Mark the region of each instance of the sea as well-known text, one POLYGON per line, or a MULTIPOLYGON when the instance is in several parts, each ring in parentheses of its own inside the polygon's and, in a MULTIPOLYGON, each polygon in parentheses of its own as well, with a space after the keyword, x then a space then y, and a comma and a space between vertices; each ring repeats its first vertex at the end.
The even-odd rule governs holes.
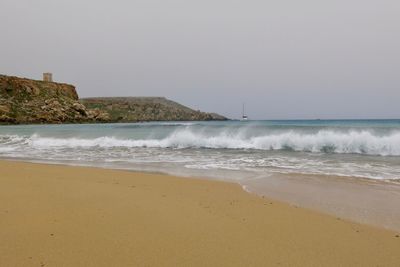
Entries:
MULTIPOLYGON (((399 201, 388 214, 399 221, 396 227, 400 228, 400 191, 396 184, 400 184, 400 120, 282 120, 183 122, 156 122, 100 124, 26 125, 0 126, 0 158, 25 161, 97 167, 138 171, 159 172, 183 176, 223 180, 239 183, 244 189, 312 208, 318 207, 324 203, 332 207, 351 205, 356 208, 360 208, 360 215, 373 204, 368 202, 368 194, 373 195, 377 188, 371 185, 362 190, 361 185, 368 184, 390 185, 389 191, 384 185, 384 190, 375 195, 377 199, 385 198, 391 190, 394 197, 387 202, 399 201), (355 185, 360 185, 356 189, 347 193, 356 196, 342 203, 346 198, 337 196, 355 185), (338 194, 327 197, 333 190, 337 190, 338 194)), ((383 205, 387 208, 394 203, 385 203, 375 206, 376 211, 383 205)), ((357 212, 350 210, 339 215, 357 212)), ((329 213, 339 213, 328 209, 329 213)))
POLYGON ((286 120, 280 121, 165 122, 114 124, 27 125, 0 127, 0 156, 4 158, 21 159, 53 163, 63 163, 75 165, 101 166, 126 169, 168 172, 182 172, 189 174, 198 175, 200 169, 202 176, 218 177, 218 172, 227 170, 239 172, 238 179, 250 176, 272 173, 291 173, 333 175, 385 180, 400 180, 400 120, 286 120))

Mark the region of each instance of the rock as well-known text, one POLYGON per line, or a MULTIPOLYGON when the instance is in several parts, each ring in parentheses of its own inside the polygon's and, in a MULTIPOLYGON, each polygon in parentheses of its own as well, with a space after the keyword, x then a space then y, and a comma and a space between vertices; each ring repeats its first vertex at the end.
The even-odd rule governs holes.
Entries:
POLYGON ((53 102, 51 104, 54 106, 60 106, 60 104, 57 100, 53 100, 53 102))
POLYGON ((109 114, 105 112, 101 112, 96 118, 96 120, 103 122, 105 122, 110 121, 110 116, 109 114))
POLYGON ((32 89, 28 86, 25 86, 25 89, 26 93, 31 94, 32 93, 32 89))
POLYGON ((86 107, 80 103, 76 102, 74 104, 73 102, 72 108, 74 109, 82 115, 85 116, 87 115, 86 107))
POLYGON ((159 97, 138 97, 116 98, 92 98, 79 100, 75 87, 71 85, 52 82, 52 83, 2 75, 0 75, 0 123, 57 123, 110 122, 164 121, 181 120, 226 120, 226 118, 217 114, 196 111, 168 99, 159 97))
POLYGON ((73 122, 84 122, 89 121, 86 115, 86 107, 79 103, 77 94, 74 86, 66 84, 54 83, 48 83, 22 78, 0 75, 0 115, 7 115, 1 117, 1 123, 50 123, 73 122), (15 111, 11 114, 11 110, 15 111))
POLYGON ((32 91, 35 96, 36 96, 40 95, 40 91, 41 92, 39 88, 35 87, 36 88, 32 88, 32 91))
POLYGON ((10 112, 10 107, 7 105, 0 105, 0 114, 4 113, 6 114, 10 112))
POLYGON ((98 109, 91 109, 93 110, 89 110, 87 113, 87 114, 90 119, 94 119, 99 116, 100 112, 98 109))
POLYGON ((96 108, 97 109, 89 109, 87 113, 89 118, 98 121, 105 122, 110 120, 110 117, 108 113, 100 110, 96 108))
POLYGON ((0 115, 0 123, 16 123, 16 119, 8 116, 6 115, 0 115))

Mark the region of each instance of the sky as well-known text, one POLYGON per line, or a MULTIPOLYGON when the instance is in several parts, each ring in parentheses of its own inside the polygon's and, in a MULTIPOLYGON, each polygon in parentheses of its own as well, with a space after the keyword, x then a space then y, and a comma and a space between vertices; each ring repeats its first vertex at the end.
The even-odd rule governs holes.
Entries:
POLYGON ((245 103, 247 116, 252 119, 303 119, 400 118, 400 1, 396 0, 245 0, 130 0, 103 1, 99 0, 0 0, 0 73, 9 75, 40 79, 43 72, 52 72, 55 81, 75 84, 80 97, 101 96, 164 96, 196 109, 219 113, 234 119, 241 117, 242 103, 245 103))

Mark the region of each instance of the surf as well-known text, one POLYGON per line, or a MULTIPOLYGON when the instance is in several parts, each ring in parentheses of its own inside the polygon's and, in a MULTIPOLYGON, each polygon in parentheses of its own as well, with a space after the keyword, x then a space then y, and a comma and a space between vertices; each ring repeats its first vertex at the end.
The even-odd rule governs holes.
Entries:
POLYGON ((105 148, 111 148, 115 147, 124 148, 162 148, 185 149, 191 148, 204 149, 232 149, 255 150, 263 150, 267 151, 276 150, 317 153, 357 154, 366 155, 393 156, 400 156, 400 131, 393 132, 383 135, 367 130, 342 132, 331 130, 320 130, 314 133, 307 133, 291 130, 280 132, 262 132, 255 135, 250 135, 244 130, 223 130, 218 132, 194 129, 189 127, 173 131, 162 138, 154 138, 154 134, 150 132, 143 138, 127 138, 116 137, 112 135, 93 138, 85 138, 75 137, 67 138, 45 137, 38 134, 34 134, 29 136, 11 135, 0 135, 0 146, 4 149, 10 149, 16 146, 25 146, 35 149, 68 148, 78 148, 89 149, 94 147, 105 148))

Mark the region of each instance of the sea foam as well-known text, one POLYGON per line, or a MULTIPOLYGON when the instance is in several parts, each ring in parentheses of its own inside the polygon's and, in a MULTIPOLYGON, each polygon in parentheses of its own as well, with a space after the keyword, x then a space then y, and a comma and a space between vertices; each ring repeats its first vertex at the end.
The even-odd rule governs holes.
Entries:
POLYGON ((326 153, 342 153, 346 154, 350 153, 370 155, 393 156, 400 156, 400 132, 394 132, 384 135, 379 135, 368 130, 356 131, 340 132, 332 130, 320 130, 314 133, 302 133, 291 130, 279 133, 265 133, 254 136, 247 136, 243 131, 223 131, 211 134, 204 131, 198 131, 188 128, 184 128, 176 130, 164 137, 158 139, 149 137, 140 139, 126 138, 119 138, 112 136, 107 136, 92 138, 66 138, 44 137, 36 134, 29 136, 0 136, 0 146, 4 149, 20 145, 24 145, 36 149, 61 148, 90 148, 94 147, 107 148, 120 147, 133 148, 137 147, 158 148, 173 148, 177 149, 192 148, 223 149, 243 149, 266 150, 277 150, 296 151, 326 153))

